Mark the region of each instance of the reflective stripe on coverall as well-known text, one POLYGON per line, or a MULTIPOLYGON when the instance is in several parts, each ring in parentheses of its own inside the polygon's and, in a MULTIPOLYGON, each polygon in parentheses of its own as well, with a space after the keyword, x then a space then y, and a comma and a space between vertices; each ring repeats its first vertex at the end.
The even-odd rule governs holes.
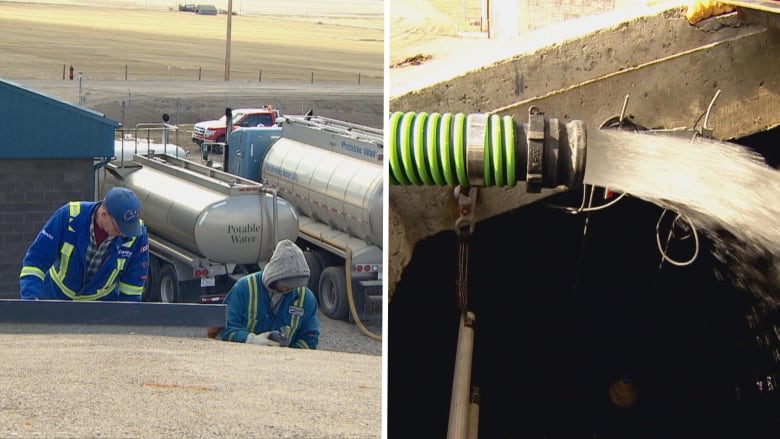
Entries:
MULTIPOLYGON (((48 272, 50 279, 59 289, 63 295, 72 300, 83 301, 100 300, 115 291, 118 285, 119 293, 140 299, 143 289, 143 285, 139 286, 116 281, 127 265, 127 258, 117 255, 115 265, 102 285, 92 294, 82 294, 66 285, 66 280, 70 269, 78 266, 72 266, 70 258, 73 254, 78 237, 72 223, 81 213, 82 202, 75 201, 68 204, 69 215, 67 231, 62 238, 63 242, 59 250, 59 266, 55 263, 49 267, 48 272)), ((40 267, 32 265, 24 265, 21 271, 20 278, 27 276, 34 276, 45 282, 45 273, 40 267)), ((131 238, 120 246, 126 250, 132 255, 132 250, 137 238, 131 238)))

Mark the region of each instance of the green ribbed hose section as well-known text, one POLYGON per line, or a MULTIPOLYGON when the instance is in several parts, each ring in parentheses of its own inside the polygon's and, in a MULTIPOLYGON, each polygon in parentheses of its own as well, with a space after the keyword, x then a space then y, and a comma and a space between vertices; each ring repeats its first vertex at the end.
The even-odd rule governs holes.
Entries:
MULTIPOLYGON (((462 113, 393 112, 390 116, 390 184, 401 185, 454 185, 470 186, 467 170, 467 160, 468 116, 462 113)), ((516 172, 515 125, 511 116, 488 115, 485 133, 484 162, 484 186, 513 186, 517 183, 516 172)))

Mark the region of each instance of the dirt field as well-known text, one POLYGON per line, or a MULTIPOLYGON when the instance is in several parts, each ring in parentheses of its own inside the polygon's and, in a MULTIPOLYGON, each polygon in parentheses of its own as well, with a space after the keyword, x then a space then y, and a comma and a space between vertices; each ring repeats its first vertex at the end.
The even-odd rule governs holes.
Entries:
POLYGON ((158 121, 164 111, 186 130, 189 123, 220 117, 226 107, 237 108, 270 104, 289 114, 300 114, 311 109, 320 115, 376 127, 383 125, 384 37, 382 17, 335 17, 314 21, 305 21, 282 17, 232 16, 231 31, 229 82, 225 80, 227 15, 205 16, 173 10, 117 9, 93 7, 0 2, 0 23, 5 35, 0 41, 0 77, 67 101, 84 105, 130 127, 137 123, 158 121), (68 79, 71 64, 74 68, 74 80, 68 79))

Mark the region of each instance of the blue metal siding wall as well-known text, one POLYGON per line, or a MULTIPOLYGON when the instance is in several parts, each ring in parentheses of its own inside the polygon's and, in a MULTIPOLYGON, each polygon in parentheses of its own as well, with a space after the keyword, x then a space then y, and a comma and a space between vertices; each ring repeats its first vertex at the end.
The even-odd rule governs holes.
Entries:
POLYGON ((0 80, 0 130, 3 134, 4 141, 0 147, 0 159, 7 158, 83 158, 108 157, 114 154, 114 133, 119 124, 99 113, 35 92, 20 85, 0 80))
POLYGON ((92 200, 94 196, 94 182, 93 161, 90 157, 79 159, 47 160, 0 160, 0 201, 0 246, 3 250, 0 254, 0 298, 19 298, 19 283, 18 278, 23 257, 28 247, 45 222, 54 210, 70 200, 92 200))

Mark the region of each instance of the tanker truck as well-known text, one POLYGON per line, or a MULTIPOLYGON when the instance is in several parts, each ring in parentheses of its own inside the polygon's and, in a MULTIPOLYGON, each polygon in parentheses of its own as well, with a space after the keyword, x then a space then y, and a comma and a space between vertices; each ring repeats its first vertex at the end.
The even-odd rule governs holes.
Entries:
POLYGON ((289 201, 298 213, 297 244, 302 248, 311 272, 308 286, 318 298, 321 312, 330 318, 340 320, 358 319, 369 320, 381 317, 383 270, 383 138, 381 130, 318 116, 306 115, 279 117, 276 127, 237 128, 229 134, 226 169, 229 173, 260 182, 278 191, 279 196, 289 201))
POLYGON ((104 165, 97 174, 97 191, 100 198, 112 187, 121 186, 133 190, 141 202, 143 219, 148 231, 150 258, 149 276, 142 295, 144 301, 209 303, 213 297, 225 294, 239 277, 259 269, 269 260, 277 241, 283 239, 295 240, 298 234, 298 217, 292 205, 277 195, 275 190, 257 182, 226 173, 191 161, 164 154, 152 153, 146 154, 134 154, 132 161, 113 161, 104 165))

